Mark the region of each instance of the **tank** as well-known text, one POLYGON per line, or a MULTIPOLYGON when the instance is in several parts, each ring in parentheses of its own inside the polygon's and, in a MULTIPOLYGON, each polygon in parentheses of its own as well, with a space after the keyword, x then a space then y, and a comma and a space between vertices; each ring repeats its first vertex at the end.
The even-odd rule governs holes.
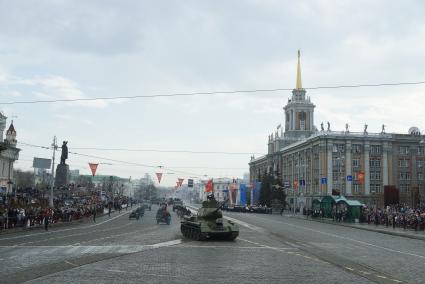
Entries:
POLYGON ((207 201, 204 201, 196 216, 185 216, 183 221, 181 223, 181 231, 184 237, 195 240, 207 240, 211 239, 232 240, 236 239, 239 234, 239 228, 234 222, 224 219, 222 214, 221 207, 224 204, 219 204, 214 198, 210 196, 207 201))

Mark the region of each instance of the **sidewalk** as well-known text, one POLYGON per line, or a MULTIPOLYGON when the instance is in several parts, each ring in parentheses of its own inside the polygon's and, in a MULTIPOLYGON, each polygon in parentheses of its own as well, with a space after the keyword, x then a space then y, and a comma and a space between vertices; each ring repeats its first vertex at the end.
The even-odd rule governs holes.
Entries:
POLYGON ((325 223, 334 225, 354 228, 362 230, 371 231, 380 233, 408 238, 413 239, 421 240, 425 241, 425 231, 416 231, 409 229, 403 230, 405 229, 397 227, 393 229, 392 226, 379 225, 377 226, 373 224, 361 223, 352 223, 336 222, 331 219, 323 218, 311 218, 311 215, 307 220, 306 215, 298 214, 294 216, 292 215, 285 215, 290 217, 316 222, 325 223))
MULTIPOLYGON (((44 230, 44 225, 37 225, 28 228, 26 227, 20 227, 8 229, 4 229, 0 231, 0 236, 5 235, 16 233, 25 232, 42 229, 44 230)), ((80 219, 69 222, 65 222, 49 223, 49 229, 52 228, 56 228, 64 226, 69 226, 77 224, 81 224, 90 222, 94 222, 92 216, 89 217, 84 217, 80 219)), ((98 215, 97 214, 96 220, 98 220, 106 216, 108 216, 108 210, 105 209, 103 213, 98 215)), ((115 212, 119 212, 112 209, 111 214, 112 217, 115 212)), ((121 210, 121 211, 125 211, 125 208, 121 210)))

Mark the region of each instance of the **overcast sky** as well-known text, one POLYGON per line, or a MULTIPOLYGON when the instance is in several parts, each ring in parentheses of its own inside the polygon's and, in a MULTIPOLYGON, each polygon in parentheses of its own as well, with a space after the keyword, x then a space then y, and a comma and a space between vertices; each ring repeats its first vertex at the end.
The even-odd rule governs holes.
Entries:
MULTIPOLYGON (((295 88, 297 49, 301 50, 303 87, 425 81, 425 1, 419 1, 205 1, 12 1, 0 0, 0 102, 164 94, 205 91, 295 88)), ((214 177, 241 177, 248 169, 250 154, 239 155, 108 151, 77 149, 90 147, 111 148, 266 153, 267 136, 283 121, 283 106, 291 95, 290 90, 271 93, 258 93, 66 103, 0 105, 2 111, 10 120, 13 115, 18 141, 38 145, 49 146, 55 134, 60 142, 68 139, 70 151, 134 163, 171 168, 165 176, 162 184, 173 185, 178 177, 187 178, 196 174, 214 177)), ((361 131, 367 122, 369 132, 379 132, 384 123, 388 132, 405 133, 413 125, 425 132, 425 85, 394 87, 308 90, 308 94, 315 105, 315 125, 319 127, 321 121, 330 121, 332 130, 343 130, 347 122, 351 131, 361 131)), ((87 162, 108 162, 99 166, 98 174, 137 178, 146 173, 154 174, 158 169, 120 163, 70 154, 67 163, 84 174, 90 174, 87 162)), ((53 151, 18 145, 22 150, 15 167, 30 171, 34 156, 50 158, 53 151)))

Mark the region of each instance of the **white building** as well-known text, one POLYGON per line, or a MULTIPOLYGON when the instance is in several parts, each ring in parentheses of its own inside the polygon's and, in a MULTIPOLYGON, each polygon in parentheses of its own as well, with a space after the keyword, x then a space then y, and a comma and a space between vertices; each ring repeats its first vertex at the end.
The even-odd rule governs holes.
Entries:
POLYGON ((19 159, 19 153, 20 149, 16 148, 17 141, 16 138, 16 131, 12 122, 9 127, 6 133, 6 137, 4 140, 3 136, 6 125, 6 121, 7 117, 0 113, 0 188, 0 192, 12 193, 13 179, 13 165, 15 161, 19 159))

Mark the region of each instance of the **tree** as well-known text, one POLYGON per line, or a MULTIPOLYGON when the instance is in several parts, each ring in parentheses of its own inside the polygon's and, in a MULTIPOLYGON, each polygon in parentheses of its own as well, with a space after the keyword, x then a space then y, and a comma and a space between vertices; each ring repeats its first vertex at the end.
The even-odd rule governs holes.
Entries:
POLYGON ((260 204, 271 206, 272 192, 272 183, 273 179, 271 175, 264 175, 261 181, 261 186, 259 200, 260 204))
POLYGON ((281 203, 283 205, 287 204, 286 203, 286 194, 282 185, 282 182, 278 179, 274 177, 271 175, 264 175, 262 179, 261 180, 261 188, 259 200, 261 204, 264 204, 270 207, 271 205, 276 203, 277 202, 281 203))
POLYGON ((14 174, 16 186, 18 188, 26 188, 33 187, 34 185, 34 173, 30 171, 22 171, 18 169, 16 170, 14 170, 14 174))

